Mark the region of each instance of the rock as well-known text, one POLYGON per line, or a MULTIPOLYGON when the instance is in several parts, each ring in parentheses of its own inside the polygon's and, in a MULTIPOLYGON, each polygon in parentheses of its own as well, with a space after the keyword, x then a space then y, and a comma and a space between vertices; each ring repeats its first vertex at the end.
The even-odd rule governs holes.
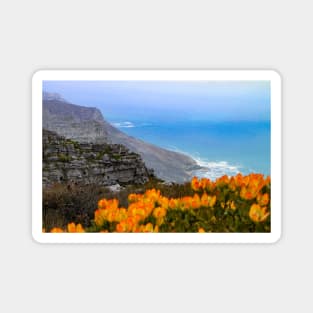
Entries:
POLYGON ((69 140, 53 132, 43 129, 43 185, 48 186, 57 183, 77 183, 82 185, 95 184, 106 186, 112 186, 117 190, 119 184, 142 184, 148 181, 149 172, 144 163, 139 155, 132 153, 122 145, 85 143, 81 144, 72 140, 69 140))
POLYGON ((122 190, 122 188, 119 184, 115 184, 115 185, 108 186, 107 188, 112 192, 118 192, 122 190))

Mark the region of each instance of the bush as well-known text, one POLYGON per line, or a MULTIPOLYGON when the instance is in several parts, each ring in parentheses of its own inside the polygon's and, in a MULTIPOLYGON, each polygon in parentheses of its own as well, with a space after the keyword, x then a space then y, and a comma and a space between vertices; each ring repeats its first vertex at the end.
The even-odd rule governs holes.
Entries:
MULTIPOLYGON (((213 182, 204 178, 200 180, 196 177, 192 179, 191 184, 175 185, 165 185, 157 181, 151 181, 141 187, 132 186, 112 198, 104 197, 97 202, 98 208, 94 213, 93 221, 90 218, 90 225, 85 227, 84 231, 91 232, 199 232, 270 232, 270 177, 265 178, 260 174, 252 174, 245 176, 239 174, 233 177, 224 176, 213 182), (153 186, 158 186, 159 188, 147 189, 153 186), (138 189, 142 192, 130 192, 138 189)), ((72 231, 76 226, 66 227, 72 231)), ((66 225, 62 224, 64 230, 66 225)), ((78 225, 77 229, 82 230, 78 225)), ((59 232, 62 228, 57 228, 59 232)))

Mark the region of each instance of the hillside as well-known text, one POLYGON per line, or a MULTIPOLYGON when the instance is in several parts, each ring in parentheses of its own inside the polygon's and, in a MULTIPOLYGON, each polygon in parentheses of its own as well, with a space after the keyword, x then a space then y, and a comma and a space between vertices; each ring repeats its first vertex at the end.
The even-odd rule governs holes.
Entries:
POLYGON ((145 142, 130 136, 122 132, 113 126, 104 119, 100 111, 96 108, 84 107, 69 103, 56 94, 43 94, 43 128, 54 131, 63 136, 80 142, 97 143, 111 143, 124 145, 133 152, 140 155, 148 168, 152 168, 156 176, 166 181, 181 182, 190 180, 192 175, 192 171, 200 167, 193 159, 183 154, 167 150, 145 142))

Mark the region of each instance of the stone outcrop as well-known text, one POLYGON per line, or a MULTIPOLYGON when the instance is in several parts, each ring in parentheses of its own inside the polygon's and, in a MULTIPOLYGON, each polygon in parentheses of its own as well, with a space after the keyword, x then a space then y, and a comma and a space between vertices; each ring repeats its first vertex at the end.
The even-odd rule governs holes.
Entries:
POLYGON ((148 181, 149 176, 153 175, 153 171, 147 169, 140 156, 128 150, 125 146, 116 144, 106 144, 82 143, 60 136, 56 133, 43 129, 43 186, 48 186, 57 183, 76 183, 84 185, 91 184, 96 184, 105 186, 109 186, 117 184, 121 185, 134 184, 142 184, 148 181))
POLYGON ((147 167, 153 169, 157 177, 167 181, 180 183, 188 181, 192 178, 194 170, 202 169, 193 159, 181 153, 167 150, 148 143, 133 137, 129 136, 107 122, 103 117, 100 111, 96 108, 79 106, 74 104, 69 103, 56 94, 44 94, 43 101, 43 128, 54 131, 61 135, 83 143, 87 142, 102 143, 111 143, 124 145, 131 151, 140 155, 147 167))

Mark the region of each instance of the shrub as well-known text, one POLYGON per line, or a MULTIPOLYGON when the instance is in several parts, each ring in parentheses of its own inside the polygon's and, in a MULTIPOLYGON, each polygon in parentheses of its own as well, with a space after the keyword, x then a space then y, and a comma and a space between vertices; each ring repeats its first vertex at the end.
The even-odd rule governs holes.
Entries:
POLYGON ((130 193, 128 189, 127 203, 116 198, 103 198, 98 201, 98 207, 95 211, 91 226, 84 228, 88 232, 190 232, 270 232, 270 177, 265 178, 260 174, 252 174, 245 176, 239 174, 233 177, 223 176, 214 181, 205 178, 199 179, 194 177, 189 185, 181 185, 165 186, 156 181, 146 184, 144 193, 130 193), (152 183, 162 188, 145 189, 152 183))

